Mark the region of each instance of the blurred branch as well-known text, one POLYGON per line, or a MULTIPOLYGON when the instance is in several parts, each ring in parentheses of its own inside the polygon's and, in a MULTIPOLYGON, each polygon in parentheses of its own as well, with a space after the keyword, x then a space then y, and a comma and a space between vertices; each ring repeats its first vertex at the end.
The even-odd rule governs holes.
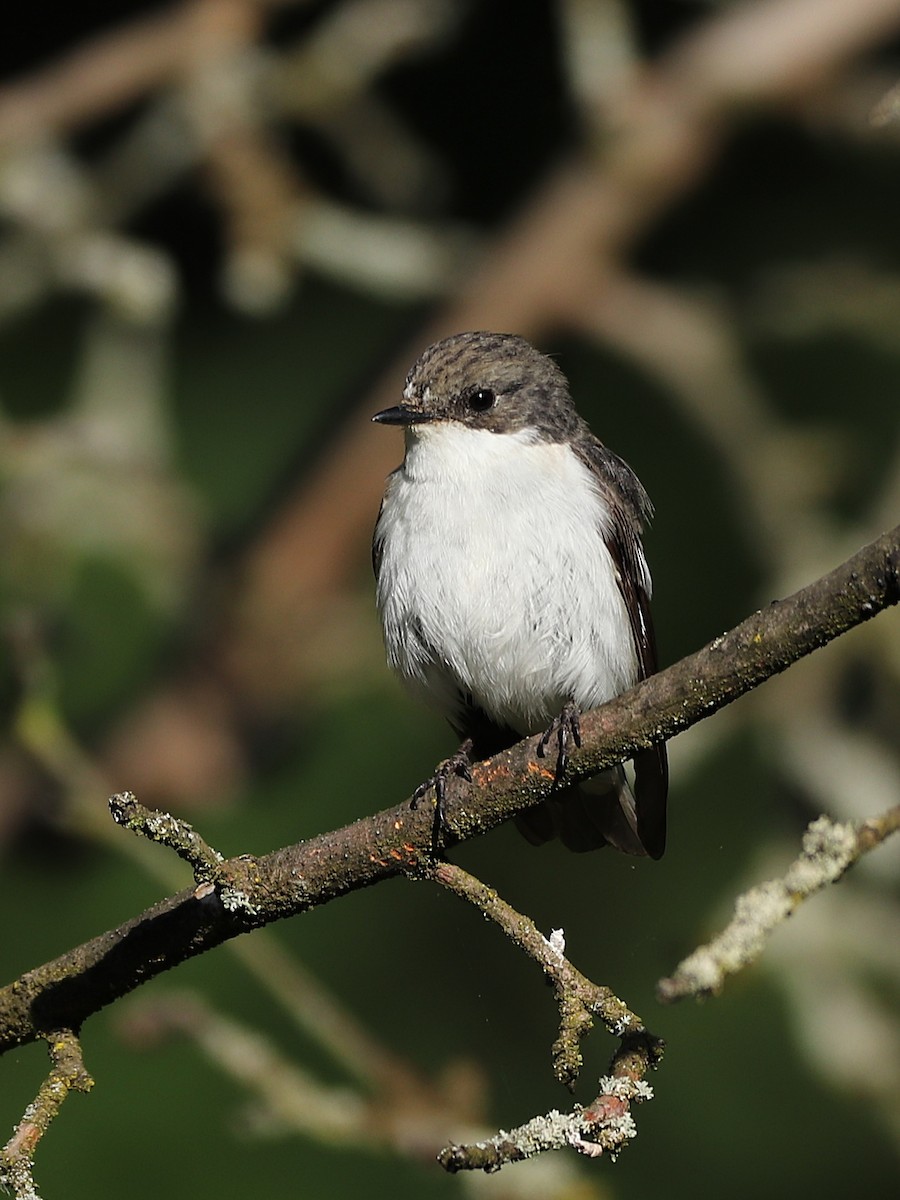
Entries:
MULTIPOLYGON (((140 916, 33 971, 0 991, 0 1051, 34 1040, 47 1030, 79 1027, 87 1017, 159 973, 244 932, 325 903, 348 892, 403 873, 419 874, 432 853, 432 815, 423 807, 413 813, 408 803, 260 858, 246 856, 227 861, 217 870, 214 890, 206 883, 162 901, 140 916)), ((898 526, 823 578, 785 600, 771 604, 704 648, 582 719, 582 749, 572 754, 569 779, 584 779, 694 724, 817 648, 900 600, 900 530, 898 526)), ((452 788, 444 848, 485 832, 522 810, 547 798, 554 785, 554 774, 535 758, 531 738, 473 769, 473 784, 452 788)))
POLYGON ((302 260, 311 267, 334 279, 395 299, 431 299, 445 295, 448 288, 456 284, 473 260, 480 242, 474 232, 461 225, 445 221, 426 222, 362 212, 321 197, 307 206, 295 229, 295 247, 302 260))
POLYGON ((105 116, 139 99, 149 91, 192 71, 207 58, 215 58, 254 39, 265 11, 285 4, 285 0, 185 0, 92 39, 64 58, 0 90, 0 142, 18 142, 76 131, 89 120, 105 116))
MULTIPOLYGON (((245 1129, 258 1136, 273 1137, 292 1132, 333 1144, 389 1150, 417 1161, 432 1163, 446 1139, 448 1129, 465 1130, 467 1138, 489 1137, 483 1126, 483 1083, 470 1064, 452 1064, 434 1084, 413 1076, 413 1086, 399 1092, 377 1090, 367 1095, 345 1087, 326 1086, 292 1063, 270 1039, 221 1014, 192 994, 177 994, 166 998, 146 1001, 127 1010, 120 1027, 133 1047, 153 1050, 162 1038, 175 1033, 190 1038, 214 1066, 244 1089, 250 1100, 243 1115, 245 1129)), ((542 1163, 539 1186, 532 1171, 513 1174, 492 1191, 502 1200, 532 1200, 538 1193, 545 1200, 571 1200, 575 1193, 584 1200, 600 1200, 600 1185, 586 1179, 574 1181, 571 1160, 563 1156, 542 1163)), ((583 1112, 597 1122, 602 1118, 596 1103, 583 1112)), ((609 1104, 626 1108, 627 1101, 609 1096, 609 1104)), ((465 1147, 451 1147, 458 1161, 465 1147)), ((612 1086, 624 1088, 622 1072, 612 1086)), ((583 1119, 578 1128, 584 1133, 588 1123, 583 1119)), ((468 1187, 469 1194, 481 1195, 481 1191, 468 1187)), ((650 1092, 643 1087, 642 1099, 650 1092)))
MULTIPOLYGON (((852 886, 821 891, 799 921, 787 921, 766 951, 767 983, 775 981, 788 1006, 787 1014, 795 1041, 820 1082, 850 1097, 858 1109, 869 1107, 896 1144, 900 1144, 900 1023, 897 1019, 896 997, 900 991, 900 959, 896 944, 897 910, 891 891, 896 885, 900 838, 894 837, 892 847, 865 858, 866 875, 854 870, 852 886), (876 865, 886 887, 873 886, 876 865)), ((763 851, 764 874, 770 874, 771 851, 763 851)))
POLYGON ((870 115, 871 124, 877 128, 896 122, 900 116, 900 82, 892 86, 873 108, 870 115))
POLYGON ((144 1049, 154 1047, 166 1034, 180 1034, 192 1039, 216 1065, 250 1092, 264 1109, 260 1119, 268 1126, 291 1127, 331 1144, 370 1142, 367 1107, 361 1096, 351 1088, 327 1086, 289 1061, 267 1038, 218 1013, 199 997, 191 994, 174 994, 147 1002, 126 1015, 122 1028, 129 1041, 144 1049))
MULTIPOLYGON (((408 208, 424 193, 438 193, 439 166, 377 99, 376 81, 390 66, 447 38, 459 20, 461 7, 442 0, 368 1, 335 5, 307 30, 297 46, 278 52, 264 44, 268 16, 280 7, 303 7, 308 0, 184 0, 157 14, 141 17, 91 39, 58 60, 0 89, 0 212, 12 218, 13 231, 0 246, 4 285, 0 292, 0 316, 12 313, 60 286, 74 286, 103 301, 127 304, 137 320, 152 320, 171 305, 177 282, 175 265, 164 252, 141 245, 114 229, 196 168, 221 217, 223 236, 222 291, 238 312, 260 315, 284 305, 307 258, 326 272, 384 290, 428 294, 436 290, 426 263, 422 282, 387 253, 368 254, 355 272, 347 247, 333 237, 334 213, 289 152, 284 127, 298 121, 316 127, 347 161, 355 159, 363 188, 390 207, 408 208), (98 163, 84 164, 63 143, 83 126, 143 102, 144 106, 98 163)), ((387 219, 388 233, 406 250, 422 248, 439 264, 455 253, 457 238, 434 222, 393 229, 387 219)), ((351 236, 358 247, 373 220, 360 210, 351 236)), ((459 266, 455 256, 440 290, 459 266)))
POLYGON ((768 881, 739 896, 735 903, 733 920, 714 940, 698 949, 680 963, 673 975, 660 981, 657 990, 659 1000, 668 1003, 690 995, 701 996, 720 990, 726 978, 753 962, 763 951, 768 937, 776 927, 788 919, 802 902, 829 884, 837 882, 854 863, 900 829, 900 808, 900 804, 880 816, 855 825, 834 822, 823 816, 811 823, 804 835, 802 853, 791 865, 783 878, 768 881))

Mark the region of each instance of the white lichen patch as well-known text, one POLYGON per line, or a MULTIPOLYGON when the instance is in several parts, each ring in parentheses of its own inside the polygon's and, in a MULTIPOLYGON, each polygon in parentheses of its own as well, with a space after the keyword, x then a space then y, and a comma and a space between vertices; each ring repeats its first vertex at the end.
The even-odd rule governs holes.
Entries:
POLYGON ((662 982, 661 990, 670 996, 710 993, 720 988, 725 978, 752 962, 761 954, 772 931, 791 915, 800 902, 816 891, 839 879, 859 855, 858 835, 853 825, 835 822, 824 816, 812 822, 804 834, 801 853, 788 868, 783 878, 766 881, 746 891, 735 902, 733 919, 717 937, 688 956, 680 963, 671 979, 662 982))
POLYGON ((648 1100, 653 1098, 652 1088, 642 1080, 637 1081, 625 1076, 603 1076, 598 1080, 599 1095, 616 1097, 623 1100, 648 1100))
POLYGON ((785 884, 790 891, 803 895, 839 878, 854 860, 858 852, 857 833, 851 824, 835 822, 823 816, 812 822, 804 834, 801 856, 791 865, 785 877, 785 884))
POLYGON ((637 1127, 630 1112, 625 1112, 618 1116, 613 1117, 604 1122, 604 1130, 621 1143, 637 1137, 637 1127))
POLYGON ((505 1162, 527 1159, 549 1150, 572 1148, 589 1157, 597 1157, 606 1153, 612 1160, 637 1133, 637 1126, 626 1106, 629 1101, 652 1099, 652 1089, 642 1081, 636 1081, 627 1077, 607 1076, 600 1079, 600 1098, 592 1110, 577 1106, 572 1112, 564 1113, 554 1109, 510 1131, 503 1129, 489 1139, 458 1149, 476 1152, 495 1151, 498 1159, 485 1169, 494 1170, 505 1162), (603 1105, 603 1096, 615 1099, 620 1102, 603 1105))
POLYGON ((634 1099, 639 1102, 648 1101, 654 1099, 654 1092, 652 1086, 642 1079, 635 1082, 635 1090, 634 1099))
POLYGON ((220 889, 220 898, 223 905, 227 910, 232 912, 241 911, 251 916, 258 915, 259 907, 253 903, 248 895, 237 888, 226 886, 220 889))
POLYGON ((560 928, 552 930, 548 939, 545 939, 550 950, 560 959, 564 958, 566 947, 566 942, 564 930, 560 928))

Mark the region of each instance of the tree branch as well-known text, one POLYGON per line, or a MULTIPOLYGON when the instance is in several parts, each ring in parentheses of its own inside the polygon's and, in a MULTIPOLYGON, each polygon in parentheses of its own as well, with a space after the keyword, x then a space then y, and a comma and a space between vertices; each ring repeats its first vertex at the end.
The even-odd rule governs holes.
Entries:
POLYGON ((439 862, 425 868, 422 876, 432 879, 475 906, 488 919, 496 923, 511 940, 540 966, 553 988, 560 1015, 560 1031, 552 1049, 555 1078, 572 1091, 583 1063, 579 1042, 590 1032, 597 1015, 611 1034, 623 1039, 646 1039, 655 1059, 661 1056, 661 1042, 646 1030, 642 1021, 609 988, 595 984, 581 973, 565 956, 562 931, 557 931, 548 939, 543 936, 530 918, 519 912, 500 897, 495 890, 454 864, 439 862))
POLYGON ((482 1170, 488 1173, 495 1173, 505 1164, 524 1160, 546 1151, 571 1147, 591 1158, 607 1153, 613 1160, 638 1132, 629 1108, 632 1103, 652 1099, 653 1091, 642 1077, 657 1063, 661 1044, 643 1035, 634 1039, 626 1037, 613 1060, 609 1074, 599 1080, 600 1093, 588 1107, 575 1106, 569 1114, 555 1110, 534 1118, 511 1131, 502 1130, 491 1138, 465 1145, 449 1144, 438 1156, 439 1163, 450 1173, 466 1170, 482 1170))
POLYGON ((554 1075, 572 1091, 583 1063, 579 1042, 590 1032, 596 1015, 621 1042, 610 1064, 610 1074, 600 1080, 600 1094, 587 1109, 577 1105, 568 1115, 555 1110, 534 1118, 510 1132, 503 1130, 488 1139, 467 1145, 449 1144, 438 1154, 438 1162, 450 1173, 479 1169, 491 1174, 507 1163, 521 1161, 548 1150, 571 1147, 593 1158, 606 1152, 613 1158, 638 1132, 630 1111, 630 1102, 653 1098, 644 1076, 661 1061, 665 1044, 646 1029, 642 1021, 608 988, 592 983, 565 957, 562 930, 554 931, 547 940, 528 917, 520 913, 484 883, 454 864, 439 862, 426 867, 421 873, 471 903, 541 967, 554 992, 560 1015, 559 1035, 553 1045, 554 1075))
POLYGON ((93 1080, 84 1066, 79 1039, 70 1029, 49 1032, 46 1037, 53 1066, 34 1100, 28 1107, 9 1141, 0 1152, 0 1187, 19 1200, 38 1200, 34 1185, 32 1171, 34 1155, 38 1144, 71 1090, 89 1092, 93 1085, 93 1080))
POLYGON ((167 846, 191 866, 197 884, 211 881, 217 878, 224 859, 220 853, 209 846, 190 824, 169 814, 151 810, 139 803, 131 791, 112 795, 109 800, 109 811, 116 823, 154 842, 167 846))
MULTIPOLYGON (((166 969, 249 930, 320 905, 336 897, 402 873, 421 873, 421 864, 432 856, 432 815, 425 806, 411 813, 408 801, 346 827, 260 857, 239 857, 220 864, 215 883, 206 882, 161 901, 139 916, 32 971, 0 991, 0 1053, 61 1028, 78 1029, 87 1017, 166 969)), ((583 779, 689 727, 806 655, 900 600, 900 531, 900 526, 870 544, 834 571, 786 599, 771 604, 701 650, 582 719, 583 748, 571 756, 568 779, 583 779)), ((439 850, 479 835, 550 795, 554 773, 533 756, 533 739, 528 739, 473 769, 473 784, 453 787, 448 802, 448 825, 439 850)))
POLYGON ((839 879, 860 858, 900 829, 900 804, 880 815, 858 824, 834 822, 823 815, 809 825, 803 838, 802 851, 783 877, 759 884, 736 898, 732 921, 709 943, 697 949, 679 964, 672 976, 659 980, 656 997, 665 1004, 689 995, 702 996, 720 990, 727 977, 753 962, 763 950, 768 936, 811 895, 839 879))

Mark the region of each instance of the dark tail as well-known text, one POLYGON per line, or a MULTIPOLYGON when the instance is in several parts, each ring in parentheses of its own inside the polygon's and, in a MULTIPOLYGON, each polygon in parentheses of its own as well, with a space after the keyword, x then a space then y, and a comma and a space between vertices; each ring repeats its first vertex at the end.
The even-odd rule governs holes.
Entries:
POLYGON ((577 786, 565 788, 544 803, 515 817, 515 825, 531 844, 540 845, 558 836, 568 849, 578 852, 594 850, 608 844, 627 854, 660 858, 665 850, 667 773, 666 751, 664 745, 639 753, 635 758, 635 790, 631 789, 622 766, 613 768, 577 786))

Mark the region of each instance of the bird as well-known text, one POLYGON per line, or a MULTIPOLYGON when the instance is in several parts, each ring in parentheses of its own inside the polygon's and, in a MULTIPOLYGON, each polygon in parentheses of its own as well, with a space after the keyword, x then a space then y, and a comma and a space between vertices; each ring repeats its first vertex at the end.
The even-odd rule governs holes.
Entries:
POLYGON ((649 497, 632 469, 597 438, 575 408, 566 377, 556 362, 516 334, 472 330, 447 337, 426 348, 408 373, 400 404, 374 414, 375 423, 404 428, 404 461, 388 477, 373 536, 372 557, 387 660, 412 695, 445 717, 463 743, 414 794, 414 805, 433 786, 441 812, 447 778, 531 735, 540 735, 537 752, 544 753, 554 735, 558 742, 557 782, 550 798, 513 818, 527 840, 538 846, 558 836, 566 847, 579 853, 609 844, 626 853, 660 858, 665 848, 668 769, 664 743, 635 754, 633 787, 622 764, 576 786, 561 783, 571 743, 580 744, 579 714, 614 698, 657 670, 657 654, 650 610, 651 578, 640 537, 653 512, 649 497))

